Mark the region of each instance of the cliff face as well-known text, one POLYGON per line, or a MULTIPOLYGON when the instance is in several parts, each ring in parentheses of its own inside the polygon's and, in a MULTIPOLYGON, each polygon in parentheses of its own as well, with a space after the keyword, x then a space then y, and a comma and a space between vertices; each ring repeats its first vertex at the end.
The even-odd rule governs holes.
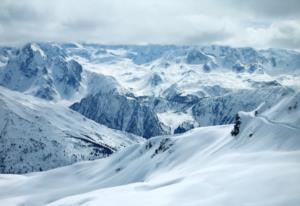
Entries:
POLYGON ((70 108, 97 122, 105 125, 111 128, 117 129, 135 134, 147 138, 164 134, 168 133, 165 127, 159 120, 156 114, 148 107, 139 103, 136 99, 126 96, 112 92, 110 93, 98 93, 95 95, 91 95, 83 99, 78 103, 73 104, 70 108))

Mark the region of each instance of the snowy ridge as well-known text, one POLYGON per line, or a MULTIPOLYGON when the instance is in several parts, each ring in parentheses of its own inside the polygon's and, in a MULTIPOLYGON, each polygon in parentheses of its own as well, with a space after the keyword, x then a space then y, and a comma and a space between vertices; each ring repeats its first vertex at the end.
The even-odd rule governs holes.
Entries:
POLYGON ((251 111, 257 108, 261 103, 266 105, 260 109, 260 113, 272 106, 285 97, 293 94, 294 92, 287 87, 277 86, 269 86, 261 89, 241 90, 233 92, 229 92, 225 95, 214 97, 203 98, 192 107, 193 117, 202 125, 218 125, 232 123, 235 115, 240 111, 251 111))
POLYGON ((131 144, 143 141, 142 138, 126 133, 110 129, 104 126, 100 125, 65 107, 58 104, 52 103, 5 89, 0 86, 0 145, 1 149, 0 154, 0 173, 25 173, 35 171, 42 171, 61 166, 68 165, 81 160, 91 160, 107 156, 124 147, 131 144))
POLYGON ((26 204, 31 205, 99 205, 99 203, 107 205, 196 205, 289 205, 298 205, 299 200, 300 162, 300 129, 293 123, 283 121, 287 118, 299 121, 299 107, 294 108, 294 112, 289 112, 289 106, 299 102, 299 94, 286 97, 275 106, 261 113, 251 112, 240 112, 241 125, 238 136, 231 136, 232 125, 214 126, 198 128, 177 136, 155 137, 144 143, 133 145, 107 158, 91 162, 84 162, 46 172, 36 173, 28 175, 1 175, 0 194, 1 201, 6 205, 26 204), (277 115, 285 114, 283 118, 275 122, 277 115), (277 111, 273 116, 269 116, 269 111, 277 111))

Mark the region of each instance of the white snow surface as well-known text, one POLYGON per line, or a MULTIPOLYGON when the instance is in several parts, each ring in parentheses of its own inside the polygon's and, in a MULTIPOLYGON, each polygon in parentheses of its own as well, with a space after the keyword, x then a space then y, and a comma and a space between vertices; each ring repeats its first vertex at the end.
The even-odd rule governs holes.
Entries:
POLYGON ((191 121, 193 122, 194 120, 191 114, 190 113, 176 112, 170 111, 166 111, 168 112, 158 113, 158 117, 160 121, 166 125, 170 126, 171 130, 171 133, 173 133, 176 128, 183 122, 187 121, 191 121))
MULTIPOLYGON (((162 96, 164 91, 176 84, 176 91, 182 95, 191 94, 199 95, 199 93, 209 96, 222 95, 206 90, 206 87, 218 86, 224 89, 232 90, 249 89, 253 88, 251 84, 252 81, 277 81, 283 85, 294 87, 300 89, 297 79, 299 78, 299 66, 294 66, 297 68, 295 73, 290 72, 294 70, 290 68, 283 68, 290 66, 280 64, 275 68, 269 68, 269 65, 265 65, 263 70, 258 69, 254 72, 236 72, 231 69, 227 68, 220 63, 217 68, 213 68, 208 72, 203 71, 203 63, 191 64, 187 63, 181 58, 186 58, 182 53, 190 52, 192 47, 188 49, 180 48, 174 49, 173 53, 167 50, 166 54, 162 54, 153 60, 142 64, 138 64, 133 60, 125 57, 124 53, 131 53, 130 47, 126 50, 122 49, 121 55, 119 52, 119 48, 103 50, 108 52, 104 54, 101 53, 96 55, 97 47, 93 49, 85 45, 87 50, 92 57, 88 59, 74 55, 74 51, 70 49, 70 55, 83 66, 84 69, 93 72, 115 77, 122 87, 132 92, 137 96, 162 96), (152 78, 154 75, 159 76, 162 80, 153 86, 152 78), (112 51, 116 52, 112 56, 112 51), (109 60, 105 59, 109 56, 109 60), (178 62, 175 58, 179 58, 178 62)), ((268 51, 258 51, 252 50, 256 52, 260 52, 269 58, 273 56, 280 58, 279 63, 285 59, 291 62, 299 63, 299 56, 294 57, 292 52, 272 50, 268 51)), ((216 51, 210 51, 210 47, 201 49, 208 53, 214 53, 221 59, 226 57, 229 62, 237 61, 237 57, 230 52, 231 48, 226 48, 223 55, 216 51)), ((251 54, 245 61, 249 61, 248 66, 251 65, 251 59, 256 58, 255 54, 251 54)), ((140 58, 150 58, 146 53, 140 58)), ((151 51, 151 44, 148 49, 151 51)), ((259 68, 263 65, 258 65, 259 68)), ((237 56, 242 55, 238 53, 237 56)))
POLYGON ((102 205, 114 206, 119 205, 180 205, 197 206, 201 205, 210 206, 224 205, 241 206, 277 206, 281 205, 298 206, 300 201, 300 149, 299 106, 289 110, 289 106, 300 102, 299 94, 285 98, 273 107, 256 115, 252 112, 240 112, 241 122, 240 133, 234 137, 229 134, 234 125, 213 126, 197 128, 180 135, 156 137, 146 142, 130 146, 107 158, 90 162, 83 162, 49 171, 22 175, 0 175, 0 199, 1 205, 47 205, 56 206, 83 205, 87 206, 102 205))
POLYGON ((100 152, 102 146, 113 152, 131 144, 145 141, 141 137, 108 128, 84 117, 80 114, 68 108, 52 102, 48 102, 44 100, 0 87, 0 136, 1 172, 8 173, 23 173, 41 170, 46 170, 62 166, 68 165, 81 160, 89 160, 104 157, 108 155, 107 151, 100 152))
MULTIPOLYGON (((20 63, 30 54, 18 57, 17 61, 10 64, 10 56, 15 56, 14 49, 0 53, 0 70, 4 72, 2 85, 24 93, 14 92, 0 87, 0 150, 1 156, 0 165, 13 166, 15 173, 29 172, 28 168, 34 167, 35 172, 40 167, 45 171, 20 175, 0 174, 0 206, 36 206, 45 205, 60 206, 79 205, 92 206, 96 205, 117 206, 151 205, 216 206, 222 205, 239 206, 300 206, 300 95, 296 92, 300 89, 299 76, 300 54, 292 51, 271 49, 261 51, 248 48, 234 48, 218 46, 212 46, 197 48, 182 46, 113 46, 81 44, 32 43, 28 49, 33 51, 33 62, 29 63, 30 69, 21 67, 20 63), (239 108, 238 102, 250 98, 246 94, 252 93, 252 103, 262 103, 254 112, 239 112, 241 123, 239 135, 233 137, 230 133, 234 125, 210 126, 193 129, 183 134, 155 137, 147 141, 136 136, 113 130, 98 124, 67 108, 71 104, 90 94, 112 92, 123 94, 131 93, 136 97, 156 97, 165 99, 190 95, 205 98, 214 97, 204 107, 209 107, 219 97, 229 96, 227 108, 239 108), (91 161, 84 161, 72 164, 77 161, 98 158, 90 155, 95 145, 104 146, 119 151, 109 157, 91 161), (41 96, 58 97, 49 102, 25 94, 35 94, 41 88, 41 96), (83 70, 75 74, 71 68, 78 66, 73 60, 79 61, 83 70), (56 68, 60 81, 52 84, 53 72, 56 68), (69 82, 68 78, 79 77, 76 81, 69 82), (57 63, 50 60, 52 56, 56 57, 57 63), (67 76, 62 72, 64 68, 68 71, 67 76), (35 76, 36 67, 40 68, 35 76), (45 64, 49 67, 44 71, 45 64)), ((175 100, 174 105, 163 105, 157 110, 160 121, 171 127, 172 132, 181 122, 194 120, 190 106, 183 109, 175 100)), ((212 107, 207 113, 216 115, 212 107)), ((212 116, 200 116, 202 121, 212 116)))

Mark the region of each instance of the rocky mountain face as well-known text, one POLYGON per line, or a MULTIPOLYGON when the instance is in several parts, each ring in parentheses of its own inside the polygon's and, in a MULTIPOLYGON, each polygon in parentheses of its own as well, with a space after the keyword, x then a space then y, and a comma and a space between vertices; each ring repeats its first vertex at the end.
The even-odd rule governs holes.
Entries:
POLYGON ((0 85, 4 86, 10 89, 31 94, 38 97, 49 100, 60 97, 68 99, 76 92, 79 90, 81 79, 82 67, 76 60, 68 60, 65 54, 61 50, 58 45, 52 45, 50 50, 42 49, 42 46, 34 43, 26 45, 20 49, 16 49, 10 54, 6 65, 0 71, 0 85))
POLYGON ((262 104, 269 105, 270 107, 282 99, 286 96, 293 94, 293 90, 288 89, 281 86, 275 86, 262 89, 256 89, 251 91, 245 90, 236 92, 232 92, 222 96, 214 97, 203 98, 198 101, 192 108, 192 114, 199 124, 203 126, 216 125, 220 125, 233 123, 235 115, 240 111, 245 111, 247 112, 252 111, 259 107, 262 104))
POLYGON ((148 107, 140 103, 133 97, 121 95, 115 92, 105 93, 101 93, 94 94, 82 99, 79 103, 72 104, 70 108, 97 122, 108 126, 111 128, 117 129, 128 132, 147 138, 160 135, 167 134, 168 130, 159 120, 154 111, 148 107))

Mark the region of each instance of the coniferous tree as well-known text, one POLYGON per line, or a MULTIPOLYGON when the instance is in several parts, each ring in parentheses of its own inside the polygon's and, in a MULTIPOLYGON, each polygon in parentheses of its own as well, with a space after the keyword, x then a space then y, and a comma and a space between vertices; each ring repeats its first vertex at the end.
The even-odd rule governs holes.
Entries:
POLYGON ((233 136, 237 136, 239 133, 240 126, 241 122, 240 117, 237 113, 235 117, 234 127, 232 131, 231 132, 232 137, 233 136))

